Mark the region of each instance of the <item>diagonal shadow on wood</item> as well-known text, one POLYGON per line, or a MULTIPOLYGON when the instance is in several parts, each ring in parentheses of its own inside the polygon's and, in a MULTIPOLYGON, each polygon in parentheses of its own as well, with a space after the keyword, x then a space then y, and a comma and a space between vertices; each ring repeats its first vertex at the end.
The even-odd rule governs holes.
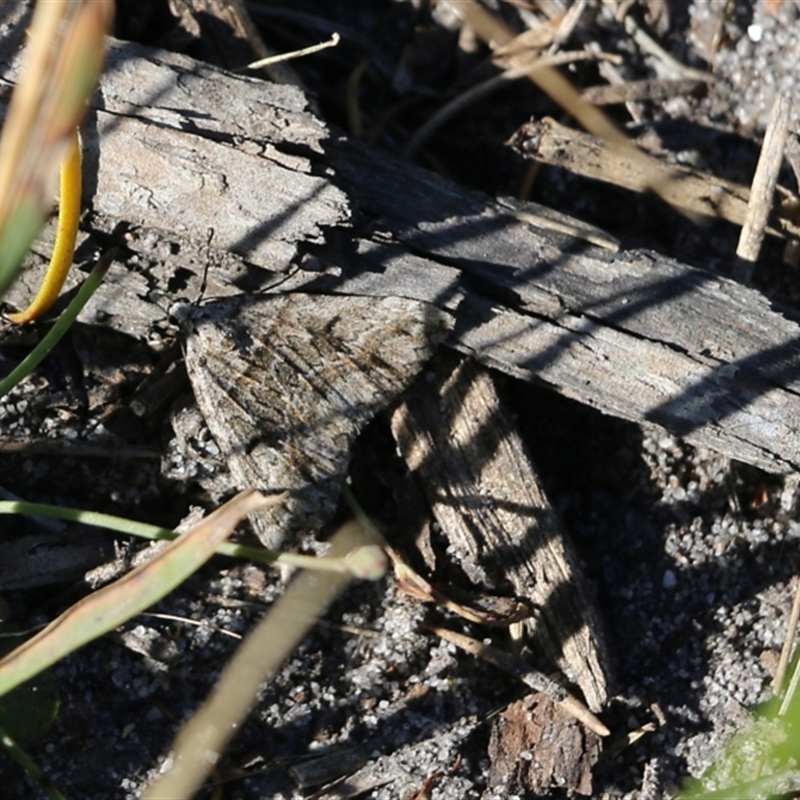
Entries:
MULTIPOLYGON (((719 277, 641 249, 613 253, 576 238, 531 225, 479 193, 458 187, 421 169, 333 133, 309 113, 298 91, 228 74, 175 55, 119 44, 112 48, 110 72, 104 77, 97 128, 105 138, 88 143, 88 159, 98 165, 89 226, 108 236, 123 219, 134 233, 125 242, 133 251, 152 249, 152 237, 167 242, 167 263, 147 274, 150 292, 179 264, 201 274, 200 256, 213 228, 213 249, 250 276, 262 269, 261 285, 284 290, 313 286, 320 273, 303 268, 311 257, 327 272, 326 291, 405 296, 439 305, 455 316, 453 346, 519 378, 542 381, 570 397, 631 420, 651 419, 697 443, 776 472, 800 463, 800 447, 792 421, 800 416, 800 401, 796 393, 800 331, 796 315, 771 308, 759 293, 719 277), (337 263, 344 235, 350 239, 350 263, 337 263), (392 264, 382 263, 374 248, 393 247, 392 264), (451 273, 449 298, 442 294, 441 276, 451 273), (371 248, 371 263, 358 257, 371 248), (403 287, 393 282, 402 271, 403 287)), ((124 328, 124 315, 135 315, 139 283, 122 302, 128 277, 111 275, 116 297, 109 310, 124 328)), ((218 295, 237 291, 229 269, 208 276, 218 295)))
MULTIPOLYGON (((516 377, 548 385, 567 396, 628 420, 649 420, 728 455, 776 471, 800 464, 800 447, 794 421, 799 418, 800 325, 795 315, 771 307, 756 291, 647 251, 613 252, 521 221, 489 199, 333 133, 309 114, 299 92, 220 72, 178 56, 116 43, 96 114, 101 137, 86 142, 95 171, 88 228, 109 237, 123 220, 136 234, 123 242, 146 261, 143 269, 119 270, 92 310, 107 310, 119 327, 166 289, 178 266, 194 273, 189 290, 199 289, 205 264, 192 258, 206 247, 209 227, 215 229, 214 248, 228 255, 247 273, 264 275, 255 285, 408 299, 426 303, 452 319, 451 347, 516 377), (167 244, 164 262, 153 269, 148 261, 152 240, 167 244)), ((237 294, 241 287, 222 269, 212 271, 210 283, 220 294, 237 294)), ((238 444, 246 454, 260 443, 253 437, 238 444)), ((305 434, 300 420, 292 434, 305 434)), ((323 414, 317 428, 331 421, 323 414)), ((359 426, 367 416, 357 411, 359 426)))

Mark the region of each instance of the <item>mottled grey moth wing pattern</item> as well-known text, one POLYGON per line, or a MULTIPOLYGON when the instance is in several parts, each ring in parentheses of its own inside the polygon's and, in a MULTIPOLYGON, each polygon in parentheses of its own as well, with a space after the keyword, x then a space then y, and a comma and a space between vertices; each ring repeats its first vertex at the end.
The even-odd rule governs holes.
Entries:
POLYGON ((234 480, 242 488, 253 486, 264 491, 290 490, 290 496, 285 505, 261 514, 253 521, 259 537, 267 547, 279 547, 301 532, 315 532, 335 509, 354 439, 371 418, 410 384, 445 333, 445 320, 432 305, 406 299, 296 294, 228 298, 212 302, 194 311, 186 349, 186 364, 197 402, 216 441, 227 460, 234 480))

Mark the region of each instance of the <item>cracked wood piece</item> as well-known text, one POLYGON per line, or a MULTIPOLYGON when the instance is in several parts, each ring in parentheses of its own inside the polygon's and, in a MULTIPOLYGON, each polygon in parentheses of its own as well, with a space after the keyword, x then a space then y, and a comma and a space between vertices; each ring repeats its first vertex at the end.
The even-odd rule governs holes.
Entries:
POLYGON ((542 489, 515 426, 502 409, 490 375, 469 360, 451 359, 444 359, 433 380, 419 381, 392 415, 392 431, 409 468, 415 473, 449 544, 447 554, 473 583, 490 590, 506 588, 541 607, 540 621, 531 627, 551 658, 582 691, 591 710, 599 710, 608 698, 611 669, 601 625, 576 556, 542 489))
MULTIPOLYGON (((543 379, 557 390, 609 413, 637 421, 658 419, 672 433, 767 470, 786 471, 800 467, 800 437, 793 421, 800 419, 800 326, 797 313, 773 304, 755 290, 645 250, 621 248, 617 254, 539 227, 527 213, 502 213, 494 200, 331 131, 310 113, 305 98, 297 90, 227 73, 174 54, 112 41, 108 68, 85 134, 85 228, 95 234, 85 249, 96 248, 120 227, 137 262, 113 269, 81 317, 87 323, 112 325, 147 340, 163 335, 168 307, 177 293, 194 301, 198 295, 207 263, 211 297, 259 289, 298 290, 321 278, 313 265, 329 265, 324 284, 313 291, 409 297, 433 303, 457 317, 453 345, 512 375, 528 380, 543 379), (489 308, 495 320, 488 325, 475 308, 489 308), (711 377, 711 399, 702 395, 711 377), (595 379, 582 380, 587 367, 595 379)), ((14 37, 0 38, 0 86, 16 74, 14 37)), ((15 287, 9 297, 22 308, 30 297, 15 287)), ((791 216, 791 207, 782 204, 779 216, 791 216)))
POLYGON ((295 533, 317 532, 335 510, 355 437, 379 410, 390 403, 415 377, 443 332, 443 320, 434 306, 398 298, 381 299, 294 294, 218 300, 193 313, 186 351, 187 368, 200 409, 239 486, 254 487, 270 492, 290 489, 291 495, 284 504, 251 518, 264 546, 275 549, 296 539, 295 533))
POLYGON ((173 130, 139 119, 121 127, 114 115, 97 112, 97 130, 88 132, 83 139, 99 152, 98 169, 93 189, 92 208, 98 219, 125 220, 131 227, 162 231, 162 236, 207 241, 209 231, 213 231, 212 247, 236 254, 251 262, 269 264, 272 269, 285 269, 296 254, 296 242, 323 242, 322 229, 346 223, 350 214, 346 197, 326 179, 308 174, 309 167, 301 158, 288 159, 286 164, 274 162, 265 170, 269 160, 261 152, 223 146, 206 136, 183 136, 173 130))
MULTIPOLYGON (((638 422, 653 422, 696 445, 707 446, 723 454, 769 470, 791 471, 800 461, 800 397, 796 392, 782 389, 747 369, 748 359, 732 362, 684 353, 665 341, 650 341, 643 337, 631 336, 583 316, 565 314, 556 323, 538 320, 478 300, 466 302, 451 341, 459 351, 476 356, 484 363, 526 381, 545 383, 564 395, 596 407, 606 413, 638 422)), ((774 363, 769 370, 784 377, 782 383, 795 382, 793 363, 782 363, 784 358, 795 359, 791 343, 761 355, 763 365, 774 363)), ((731 327, 747 323, 748 317, 731 320, 731 327)))

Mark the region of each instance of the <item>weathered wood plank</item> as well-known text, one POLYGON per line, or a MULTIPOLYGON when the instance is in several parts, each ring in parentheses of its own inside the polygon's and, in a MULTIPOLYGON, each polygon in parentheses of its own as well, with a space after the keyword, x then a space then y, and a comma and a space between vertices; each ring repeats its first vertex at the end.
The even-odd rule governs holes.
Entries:
POLYGON ((800 396, 765 380, 763 370, 741 368, 742 362, 722 362, 683 353, 668 342, 655 342, 629 335, 584 316, 566 315, 556 322, 536 319, 483 302, 469 301, 473 317, 454 332, 457 349, 478 356, 488 364, 525 380, 542 381, 565 394, 610 414, 635 421, 652 421, 696 444, 707 446, 737 459, 769 469, 790 469, 796 465, 800 448, 797 421, 800 410, 800 396))
MULTIPOLYGON (((176 268, 182 268, 181 291, 192 299, 200 287, 204 260, 211 259, 209 286, 216 295, 273 284, 273 290, 314 286, 324 290, 389 296, 399 294, 432 302, 455 316, 454 346, 520 378, 540 380, 603 411, 636 420, 652 420, 685 437, 764 468, 783 471, 800 466, 800 323, 797 314, 771 306, 758 292, 702 270, 641 250, 611 251, 524 221, 490 199, 330 131, 310 114, 299 91, 225 73, 177 55, 116 43, 87 129, 87 231, 119 238, 118 224, 128 226, 124 242, 140 259, 131 272, 117 270, 89 313, 105 310, 120 329, 144 305, 155 318, 152 301, 170 295, 176 268)), ((0 67, 13 78, 12 55, 0 51, 0 67)))
MULTIPOLYGON (((643 176, 639 167, 609 144, 589 134, 566 127, 549 118, 525 124, 513 137, 512 146, 524 157, 561 167, 584 176, 640 192, 648 191, 652 178, 643 176)), ((722 218, 740 225, 745 222, 750 193, 750 187, 715 177, 681 165, 664 164, 660 171, 665 180, 674 179, 663 198, 673 205, 714 219, 722 218)), ((776 196, 768 231, 774 235, 797 237, 800 231, 796 222, 796 200, 788 190, 780 186, 769 193, 776 196)))

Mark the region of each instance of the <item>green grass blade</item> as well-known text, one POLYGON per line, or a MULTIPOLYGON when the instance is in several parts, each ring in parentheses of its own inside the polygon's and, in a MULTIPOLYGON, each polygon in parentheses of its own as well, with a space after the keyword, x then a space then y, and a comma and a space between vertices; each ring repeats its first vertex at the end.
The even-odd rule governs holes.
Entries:
POLYGON ((240 494, 204 519, 191 531, 178 538, 152 560, 136 568, 119 580, 86 597, 70 608, 41 631, 0 661, 0 695, 4 694, 83 645, 113 629, 158 601, 180 584, 212 556, 218 546, 245 515, 276 502, 274 498, 265 498, 253 489, 240 494))
POLYGON ((110 266, 116 251, 112 249, 103 255, 98 261, 80 288, 76 295, 51 329, 28 356, 7 376, 0 383, 0 397, 4 396, 36 368, 41 361, 48 355, 68 330, 99 286, 110 266))
POLYGON ((7 753, 23 770, 30 779, 35 782, 50 800, 66 800, 63 794, 55 787, 45 782, 45 776, 36 763, 5 730, 0 727, 0 743, 7 753))
MULTIPOLYGON (((340 558, 311 556, 293 553, 281 553, 258 547, 252 547, 235 543, 221 542, 216 549, 216 554, 272 565, 278 563, 296 567, 338 572, 348 572, 362 579, 377 580, 386 573, 386 557, 382 550, 374 544, 365 545, 340 558)), ((107 514, 59 506, 19 501, 0 501, 0 514, 19 514, 60 519, 101 528, 152 540, 175 540, 179 535, 169 529, 107 514)))
MULTIPOLYGON (((60 519, 66 521, 78 523, 151 540, 173 540, 180 536, 170 529, 108 514, 60 506, 20 501, 0 501, 0 515, 9 514, 17 514, 60 519)), ((273 564, 281 558, 281 554, 274 551, 232 543, 222 542, 217 546, 216 554, 240 558, 263 563, 273 564)))

